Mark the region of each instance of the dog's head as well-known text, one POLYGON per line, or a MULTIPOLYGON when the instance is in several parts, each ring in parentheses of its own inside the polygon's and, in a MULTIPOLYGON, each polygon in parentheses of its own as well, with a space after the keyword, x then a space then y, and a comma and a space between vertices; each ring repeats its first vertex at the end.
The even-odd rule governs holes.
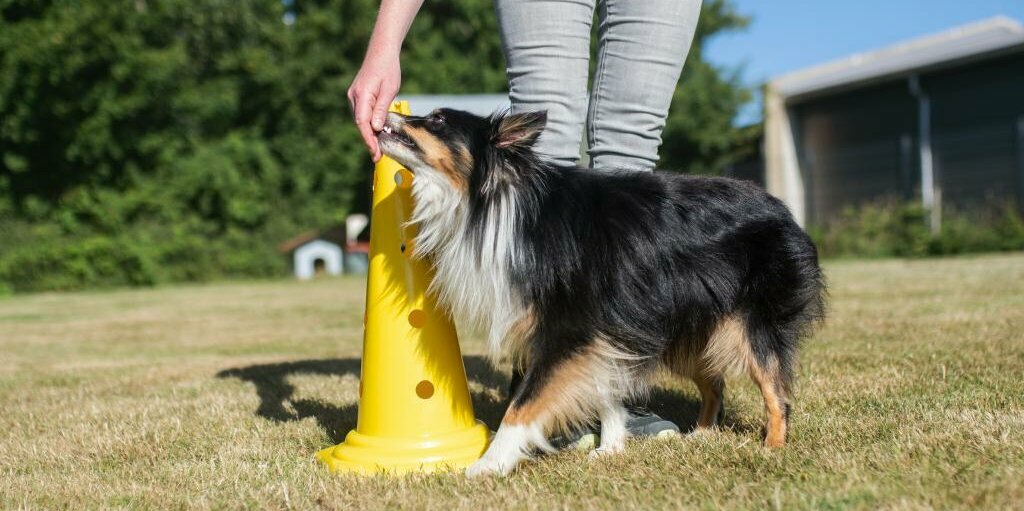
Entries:
POLYGON ((438 109, 426 116, 406 116, 389 112, 384 128, 377 134, 381 151, 401 164, 417 175, 450 186, 454 191, 468 194, 472 183, 495 176, 480 175, 499 172, 508 165, 501 164, 517 157, 532 156, 532 146, 546 125, 546 112, 533 112, 517 114, 497 113, 488 117, 482 117, 463 111, 448 109, 438 109))

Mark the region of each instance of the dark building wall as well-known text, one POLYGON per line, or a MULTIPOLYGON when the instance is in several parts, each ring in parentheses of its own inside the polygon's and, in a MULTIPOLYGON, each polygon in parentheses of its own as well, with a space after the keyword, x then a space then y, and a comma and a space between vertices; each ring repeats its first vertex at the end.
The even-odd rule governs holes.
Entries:
MULTIPOLYGON (((820 224, 834 218, 844 208, 887 197, 910 199, 920 198, 920 169, 918 145, 918 105, 905 77, 803 102, 791 107, 799 159, 806 189, 808 224, 820 224)), ((1024 51, 983 62, 920 75, 922 88, 931 99, 933 164, 944 207, 967 208, 1011 200, 1024 204, 1024 51)))
POLYGON ((738 162, 727 167, 725 174, 726 176, 738 179, 751 181, 763 188, 765 187, 765 168, 763 160, 758 154, 758 157, 745 160, 738 162))
POLYGON ((766 186, 765 162, 763 153, 764 139, 763 134, 759 134, 758 136, 751 139, 746 146, 739 149, 747 155, 726 167, 724 175, 730 177, 738 179, 751 181, 763 188, 766 186))
POLYGON ((944 207, 966 208, 1012 200, 1024 204, 1024 176, 1024 161, 1020 161, 1024 118, 1024 52, 922 77, 922 86, 932 100, 932 129, 934 168, 944 207))
POLYGON ((794 109, 798 155, 806 189, 808 224, 817 224, 833 218, 845 208, 886 197, 909 198, 917 184, 917 107, 904 79, 798 104, 794 109))

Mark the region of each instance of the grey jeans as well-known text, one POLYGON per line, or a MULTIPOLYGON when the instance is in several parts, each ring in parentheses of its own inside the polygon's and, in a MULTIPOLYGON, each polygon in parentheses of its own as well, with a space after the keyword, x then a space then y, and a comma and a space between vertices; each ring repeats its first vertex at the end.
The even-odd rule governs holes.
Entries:
POLYGON ((667 112, 694 34, 702 0, 494 0, 506 60, 512 112, 548 110, 548 127, 537 142, 536 150, 558 165, 575 165, 579 157, 581 134, 585 121, 591 167, 652 169, 656 163, 667 112), (592 86, 588 93, 591 34, 595 5, 598 10, 598 59, 592 86))

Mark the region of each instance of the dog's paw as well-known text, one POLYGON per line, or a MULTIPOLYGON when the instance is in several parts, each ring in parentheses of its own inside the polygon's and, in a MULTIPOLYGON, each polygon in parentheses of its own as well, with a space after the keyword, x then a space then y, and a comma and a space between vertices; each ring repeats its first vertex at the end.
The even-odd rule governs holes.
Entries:
POLYGON ((485 458, 481 458, 466 469, 465 474, 467 478, 473 478, 484 477, 494 475, 501 476, 505 476, 512 472, 514 465, 504 464, 497 460, 493 460, 485 458))
POLYGON ((588 458, 592 460, 594 459, 606 457, 622 453, 626 450, 624 446, 614 446, 610 447, 606 446, 602 446, 588 453, 588 458))

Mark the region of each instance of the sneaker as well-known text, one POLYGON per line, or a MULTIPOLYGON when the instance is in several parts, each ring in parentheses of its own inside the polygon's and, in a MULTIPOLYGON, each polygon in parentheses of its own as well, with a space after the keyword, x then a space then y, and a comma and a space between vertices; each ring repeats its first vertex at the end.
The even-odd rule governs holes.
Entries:
MULTIPOLYGON (((678 435, 680 431, 677 425, 649 411, 641 409, 632 409, 626 424, 627 430, 631 437, 644 438, 668 438, 678 435)), ((553 438, 551 442, 552 446, 559 450, 568 449, 587 451, 594 449, 599 445, 599 439, 600 429, 588 426, 577 430, 569 434, 553 438)))
POLYGON ((599 429, 591 426, 585 426, 565 435, 557 436, 551 439, 550 444, 557 450, 569 450, 587 451, 597 448, 599 441, 599 429))
POLYGON ((632 437, 643 437, 668 438, 676 435, 680 433, 679 427, 674 423, 646 410, 632 410, 626 424, 627 430, 632 437))

